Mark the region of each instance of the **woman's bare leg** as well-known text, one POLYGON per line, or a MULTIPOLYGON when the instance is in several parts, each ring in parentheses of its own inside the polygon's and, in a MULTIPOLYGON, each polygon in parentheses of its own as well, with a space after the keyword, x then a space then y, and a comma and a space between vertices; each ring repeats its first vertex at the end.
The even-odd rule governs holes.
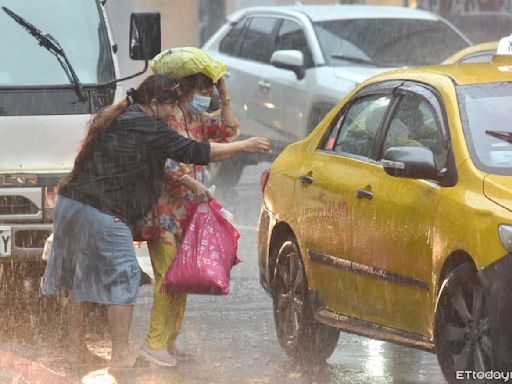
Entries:
POLYGON ((69 295, 67 306, 67 328, 69 342, 68 347, 68 360, 72 363, 81 363, 84 358, 87 351, 87 347, 85 338, 86 324, 86 309, 87 311, 86 303, 80 302, 74 302, 71 297, 71 295, 69 295))
POLYGON ((133 314, 134 305, 107 305, 107 319, 112 341, 112 346, 111 365, 114 367, 118 367, 122 368, 127 367, 132 367, 135 363, 137 355, 129 346, 129 332, 133 314))

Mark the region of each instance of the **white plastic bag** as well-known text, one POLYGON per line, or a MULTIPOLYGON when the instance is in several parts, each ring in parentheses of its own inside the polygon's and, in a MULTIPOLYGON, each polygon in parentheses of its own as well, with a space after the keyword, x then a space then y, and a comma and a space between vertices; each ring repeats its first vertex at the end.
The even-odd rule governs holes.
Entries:
POLYGON ((48 262, 48 261, 53 243, 53 232, 47 239, 45 243, 42 256, 42 260, 46 262, 48 262))
MULTIPOLYGON (((226 209, 222 207, 220 211, 220 214, 232 225, 234 225, 234 217, 232 213, 226 209)), ((214 185, 213 185, 208 188, 208 191, 212 197, 214 195, 216 190, 216 186, 214 185)))

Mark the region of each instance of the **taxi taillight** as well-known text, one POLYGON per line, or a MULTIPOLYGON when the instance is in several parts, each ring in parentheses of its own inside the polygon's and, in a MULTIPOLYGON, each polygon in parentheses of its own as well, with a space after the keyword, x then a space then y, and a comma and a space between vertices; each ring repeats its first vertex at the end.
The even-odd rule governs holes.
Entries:
POLYGON ((260 187, 262 192, 264 192, 264 190, 268 181, 270 174, 270 168, 268 168, 263 171, 262 172, 260 176, 260 187))

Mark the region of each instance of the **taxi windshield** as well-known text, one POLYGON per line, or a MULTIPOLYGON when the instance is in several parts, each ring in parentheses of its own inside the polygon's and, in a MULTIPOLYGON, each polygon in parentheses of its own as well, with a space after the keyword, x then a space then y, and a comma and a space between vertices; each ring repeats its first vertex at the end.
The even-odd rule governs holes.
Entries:
MULTIPOLYGON (((44 34, 49 34, 60 44, 74 69, 81 83, 86 84, 93 84, 105 82, 114 79, 114 69, 112 59, 108 53, 111 49, 108 40, 106 28, 100 13, 100 7, 97 1, 85 0, 51 0, 37 1, 15 0, 0 0, 0 6, 4 7, 13 12, 38 29, 44 34)), ((62 85, 70 84, 69 78, 56 57, 39 43, 25 28, 14 20, 4 11, 0 9, 0 50, 3 54, 0 64, 0 87, 7 86, 29 86, 62 85)))
POLYGON ((461 119, 470 154, 475 165, 484 172, 506 175, 512 175, 512 82, 498 83, 476 84, 456 87, 461 111, 461 119))

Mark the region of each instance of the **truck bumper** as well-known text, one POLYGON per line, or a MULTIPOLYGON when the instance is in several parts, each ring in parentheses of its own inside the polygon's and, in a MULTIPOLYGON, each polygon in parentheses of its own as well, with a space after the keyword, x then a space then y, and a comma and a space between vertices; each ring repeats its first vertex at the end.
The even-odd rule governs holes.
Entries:
POLYGON ((9 262, 37 262, 41 261, 41 258, 45 242, 52 232, 52 223, 42 224, 24 224, 13 225, 7 224, 2 224, 2 226, 6 226, 11 228, 11 256, 0 257, 0 263, 9 262))

